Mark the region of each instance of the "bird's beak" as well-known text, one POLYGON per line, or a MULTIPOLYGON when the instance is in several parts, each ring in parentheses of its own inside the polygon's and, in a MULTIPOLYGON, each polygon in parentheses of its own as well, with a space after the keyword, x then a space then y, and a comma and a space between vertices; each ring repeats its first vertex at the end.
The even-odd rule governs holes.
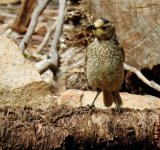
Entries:
POLYGON ((90 24, 92 25, 89 25, 84 29, 89 30, 95 30, 96 28, 94 24, 90 24))

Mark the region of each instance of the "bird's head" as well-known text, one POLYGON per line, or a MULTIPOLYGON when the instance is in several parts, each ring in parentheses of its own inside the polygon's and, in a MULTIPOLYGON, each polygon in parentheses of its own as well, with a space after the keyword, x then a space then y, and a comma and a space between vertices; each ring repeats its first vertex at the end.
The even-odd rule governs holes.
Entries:
POLYGON ((87 30, 91 30, 96 37, 100 40, 110 40, 113 35, 115 32, 115 28, 113 24, 111 24, 113 23, 105 19, 101 18, 99 19, 98 19, 92 24, 87 26, 86 28, 87 30))

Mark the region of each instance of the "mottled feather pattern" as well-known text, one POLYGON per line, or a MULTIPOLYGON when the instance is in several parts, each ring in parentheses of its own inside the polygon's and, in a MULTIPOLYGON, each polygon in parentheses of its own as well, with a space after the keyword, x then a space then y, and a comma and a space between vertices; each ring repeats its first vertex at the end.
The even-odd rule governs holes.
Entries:
POLYGON ((111 41, 100 41, 100 43, 97 39, 87 47, 87 66, 86 70, 88 82, 89 82, 90 86, 97 88, 104 89, 110 91, 114 91, 119 90, 124 78, 124 72, 123 65, 124 57, 122 52, 120 48, 115 44, 111 41))

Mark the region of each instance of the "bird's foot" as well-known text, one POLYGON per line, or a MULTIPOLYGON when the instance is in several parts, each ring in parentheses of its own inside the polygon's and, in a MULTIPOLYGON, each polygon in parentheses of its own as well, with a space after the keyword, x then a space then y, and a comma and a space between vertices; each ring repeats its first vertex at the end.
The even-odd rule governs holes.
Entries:
POLYGON ((93 102, 90 106, 89 103, 86 107, 89 109, 90 109, 96 106, 94 104, 93 102))
POLYGON ((123 109, 122 108, 120 105, 116 105, 116 110, 118 113, 122 113, 123 109))

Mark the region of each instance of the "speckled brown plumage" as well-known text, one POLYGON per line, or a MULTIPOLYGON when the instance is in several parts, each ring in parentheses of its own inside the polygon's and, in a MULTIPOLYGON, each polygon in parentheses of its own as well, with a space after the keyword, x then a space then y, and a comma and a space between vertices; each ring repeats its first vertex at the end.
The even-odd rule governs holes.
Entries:
POLYGON ((87 65, 86 72, 88 81, 90 85, 91 86, 97 88, 104 89, 110 91, 118 91, 123 81, 124 77, 123 63, 124 59, 123 55, 120 49, 113 43, 109 41, 103 41, 99 42, 96 38, 96 40, 88 46, 87 51, 87 65))

